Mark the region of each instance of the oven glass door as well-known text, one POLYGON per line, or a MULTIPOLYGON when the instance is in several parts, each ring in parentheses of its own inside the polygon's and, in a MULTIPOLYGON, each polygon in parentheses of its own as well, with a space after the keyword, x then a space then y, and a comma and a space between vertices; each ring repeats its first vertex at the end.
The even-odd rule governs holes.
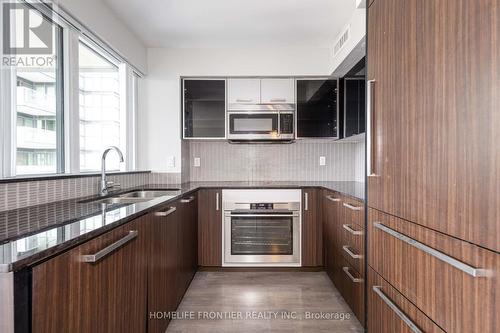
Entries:
POLYGON ((236 216, 231 216, 231 255, 293 255, 293 216, 287 215, 263 215, 265 216, 251 215, 247 216, 241 215, 236 216))
POLYGON ((232 135, 241 135, 245 136, 250 135, 268 135, 270 136, 278 134, 278 124, 279 118, 278 113, 258 113, 254 114, 248 113, 231 113, 229 116, 229 133, 232 135))

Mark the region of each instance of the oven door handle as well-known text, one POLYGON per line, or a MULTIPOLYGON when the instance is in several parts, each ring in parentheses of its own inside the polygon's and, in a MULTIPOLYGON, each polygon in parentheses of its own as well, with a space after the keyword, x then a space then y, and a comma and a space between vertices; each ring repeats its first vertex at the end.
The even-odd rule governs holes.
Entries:
POLYGON ((228 216, 233 217, 298 217, 298 214, 294 213, 290 213, 292 214, 231 214, 228 216))

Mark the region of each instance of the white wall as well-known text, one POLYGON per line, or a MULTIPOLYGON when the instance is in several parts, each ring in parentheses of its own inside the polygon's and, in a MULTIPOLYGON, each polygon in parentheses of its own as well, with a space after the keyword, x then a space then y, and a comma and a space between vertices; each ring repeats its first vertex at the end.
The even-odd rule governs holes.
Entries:
POLYGON ((148 49, 148 76, 141 80, 139 87, 138 148, 138 168, 162 172, 181 172, 181 133, 180 76, 187 76, 276 75, 287 75, 291 76, 300 75, 329 75, 332 70, 332 50, 328 48, 314 49, 299 48, 261 49, 148 49), (176 161, 175 167, 168 167, 167 162, 169 156, 174 156, 176 161))
POLYGON ((55 2, 68 12, 89 29, 121 54, 128 62, 144 73, 147 73, 147 53, 144 45, 128 28, 124 23, 120 21, 114 12, 101 0, 56 0, 55 2))

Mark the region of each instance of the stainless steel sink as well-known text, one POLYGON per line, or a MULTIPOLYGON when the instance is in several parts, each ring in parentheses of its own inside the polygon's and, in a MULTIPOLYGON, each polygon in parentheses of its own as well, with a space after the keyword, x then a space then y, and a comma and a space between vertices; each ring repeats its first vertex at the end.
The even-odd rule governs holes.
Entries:
POLYGON ((105 198, 94 198, 96 199, 82 201, 82 203, 87 203, 91 202, 96 203, 101 203, 110 205, 115 204, 130 204, 149 201, 159 197, 166 196, 172 196, 174 191, 178 191, 175 189, 171 189, 167 190, 163 189, 164 190, 141 190, 120 194, 113 196, 105 198))
POLYGON ((169 195, 171 195, 171 191, 159 190, 143 190, 139 191, 134 191, 119 195, 118 198, 137 198, 148 199, 148 200, 162 196, 169 195))

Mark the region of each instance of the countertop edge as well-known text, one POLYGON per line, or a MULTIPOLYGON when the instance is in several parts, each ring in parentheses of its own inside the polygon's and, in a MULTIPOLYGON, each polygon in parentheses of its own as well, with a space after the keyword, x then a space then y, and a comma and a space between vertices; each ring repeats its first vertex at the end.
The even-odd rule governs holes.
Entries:
MULTIPOLYGON (((48 260, 84 243, 100 236, 109 231, 114 229, 151 212, 163 205, 176 201, 185 196, 203 189, 233 189, 237 188, 254 189, 293 189, 316 188, 323 189, 340 193, 348 197, 365 202, 365 200, 349 193, 346 193, 341 190, 321 185, 275 185, 271 184, 267 185, 250 185, 246 186, 241 184, 235 185, 200 184, 187 189, 178 195, 164 200, 144 209, 122 218, 109 225, 106 225, 60 244, 12 263, 8 264, 0 264, 0 273, 16 272, 34 266, 48 260)), ((148 184, 140 187, 147 188, 148 184)))

